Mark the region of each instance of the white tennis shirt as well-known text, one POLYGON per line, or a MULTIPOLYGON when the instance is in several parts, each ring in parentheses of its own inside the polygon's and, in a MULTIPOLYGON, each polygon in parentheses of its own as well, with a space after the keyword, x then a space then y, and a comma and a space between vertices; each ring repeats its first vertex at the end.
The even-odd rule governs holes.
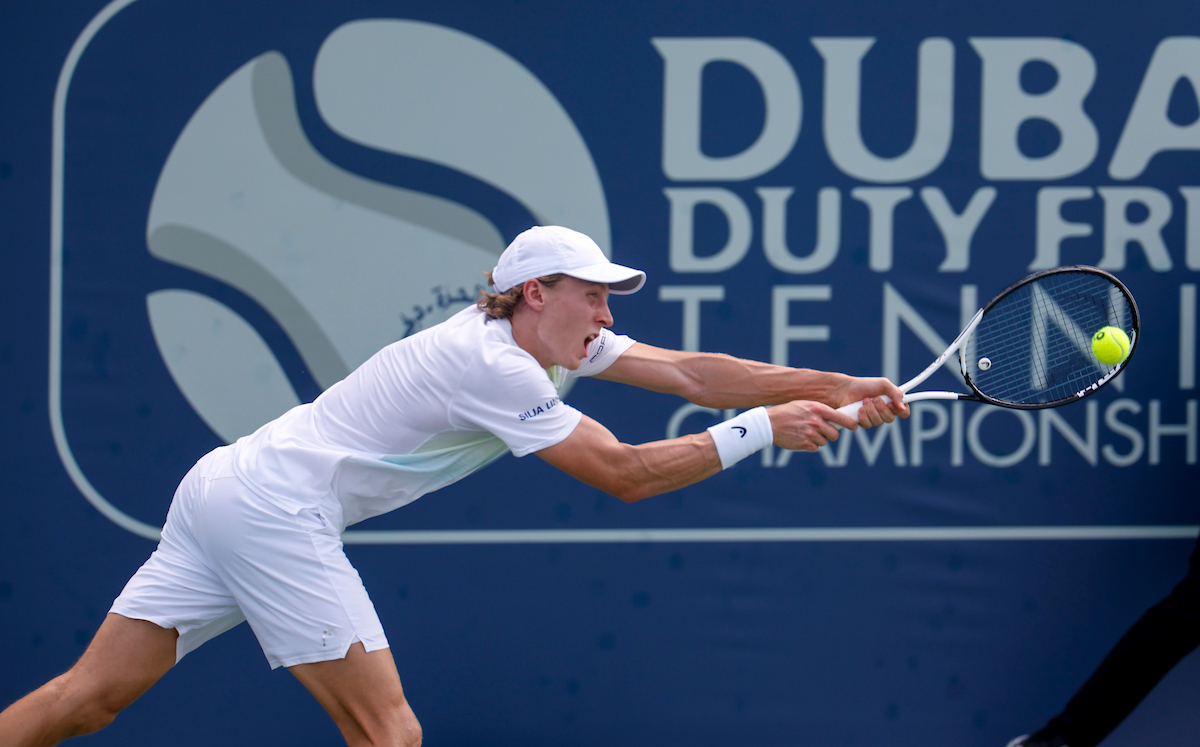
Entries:
POLYGON ((575 372, 556 367, 548 372, 515 342, 509 320, 490 320, 473 305, 444 322, 383 348, 347 377, 324 392, 312 403, 300 405, 235 443, 235 473, 262 498, 291 513, 316 506, 334 527, 342 528, 395 509, 466 476, 510 450, 517 458, 561 442, 578 426, 582 413, 562 401, 559 394, 568 379, 601 373, 635 342, 605 329, 588 347, 589 356, 575 372))

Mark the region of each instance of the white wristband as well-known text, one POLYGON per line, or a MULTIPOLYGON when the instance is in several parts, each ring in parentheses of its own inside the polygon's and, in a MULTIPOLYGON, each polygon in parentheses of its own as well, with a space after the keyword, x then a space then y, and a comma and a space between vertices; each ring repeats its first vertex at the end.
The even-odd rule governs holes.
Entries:
POLYGON ((758 407, 746 411, 733 418, 707 429, 714 440, 723 469, 727 469, 742 459, 773 443, 774 439, 773 430, 769 415, 764 407, 758 407))

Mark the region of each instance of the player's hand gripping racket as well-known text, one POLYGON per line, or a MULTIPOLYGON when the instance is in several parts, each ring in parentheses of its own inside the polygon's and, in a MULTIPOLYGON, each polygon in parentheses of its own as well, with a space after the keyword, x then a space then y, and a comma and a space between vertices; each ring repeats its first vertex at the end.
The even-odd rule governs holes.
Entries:
MULTIPOLYGON (((1137 344, 1140 325, 1138 309, 1128 289, 1111 274, 1093 267, 1072 265, 1035 273, 1007 288, 976 313, 957 338, 929 367, 900 387, 907 402, 931 399, 970 400, 1017 409, 1040 409, 1063 405, 1093 394, 1123 370, 1128 363, 1137 344), (939 391, 909 392, 929 377, 955 352, 959 353, 960 369, 970 393, 939 391), (1116 352, 1092 341, 1095 334, 1109 335, 1108 345, 1116 345, 1116 352), (1120 330, 1127 339, 1123 340, 1108 327, 1120 330)), ((838 408, 856 418, 861 401, 838 408)))

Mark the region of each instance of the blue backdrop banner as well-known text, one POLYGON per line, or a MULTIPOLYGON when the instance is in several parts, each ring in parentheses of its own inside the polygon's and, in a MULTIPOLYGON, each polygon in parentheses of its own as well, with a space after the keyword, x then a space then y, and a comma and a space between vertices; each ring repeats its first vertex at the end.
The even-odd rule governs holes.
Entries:
MULTIPOLYGON (((388 343, 432 326, 471 303, 507 242, 531 224, 563 224, 590 234, 615 261, 647 271, 644 290, 611 299, 615 331, 654 345, 903 380, 919 373, 988 299, 1028 273, 1063 265, 1092 264, 1119 276, 1139 302, 1143 328, 1131 366, 1095 396, 1065 408, 1030 412, 935 400, 916 404, 908 421, 847 434, 813 455, 768 448, 704 483, 629 507, 535 460, 509 457, 403 509, 350 528, 344 538, 387 628, 401 677, 431 745, 996 745, 1038 726, 1062 706, 1125 628, 1181 578, 1197 532, 1197 272, 1200 268, 1200 6, 1174 0, 1106 11, 1091 3, 673 2, 494 2, 56 0, 0 10, 0 202, 9 268, 0 363, 7 515, 0 566, 0 701, 7 705, 77 659, 123 584, 153 549, 176 483, 198 457, 319 394, 388 343)), ((338 731, 293 678, 271 673, 245 625, 195 651, 92 744, 336 744, 338 731)), ((606 382, 583 380, 565 398, 631 444, 697 432, 736 414, 606 382)), ((1111 745, 1184 744, 1195 738, 1200 665, 1189 660, 1112 736, 1111 745)), ((962 387, 956 358, 928 381, 936 389, 962 387)))

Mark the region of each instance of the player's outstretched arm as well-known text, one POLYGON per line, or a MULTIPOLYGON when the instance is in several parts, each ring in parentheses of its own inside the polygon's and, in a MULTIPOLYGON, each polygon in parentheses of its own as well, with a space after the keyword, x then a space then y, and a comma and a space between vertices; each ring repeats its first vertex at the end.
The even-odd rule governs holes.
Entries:
MULTIPOLYGON (((712 476, 722 469, 722 461, 712 436, 707 432, 637 445, 621 443, 606 427, 585 415, 571 435, 560 443, 536 453, 547 462, 586 483, 630 503, 690 485, 712 476)), ((767 410, 774 444, 783 448, 812 451, 839 437, 839 426, 853 430, 858 424, 850 417, 818 402, 794 401, 767 410)))
POLYGON ((809 399, 836 407, 878 396, 891 401, 889 406, 877 408, 865 408, 858 424, 868 427, 892 421, 896 416, 907 417, 909 412, 899 388, 884 377, 854 377, 839 373, 772 365, 722 354, 675 351, 636 343, 598 377, 660 392, 674 394, 700 405, 721 409, 744 408, 809 399))

